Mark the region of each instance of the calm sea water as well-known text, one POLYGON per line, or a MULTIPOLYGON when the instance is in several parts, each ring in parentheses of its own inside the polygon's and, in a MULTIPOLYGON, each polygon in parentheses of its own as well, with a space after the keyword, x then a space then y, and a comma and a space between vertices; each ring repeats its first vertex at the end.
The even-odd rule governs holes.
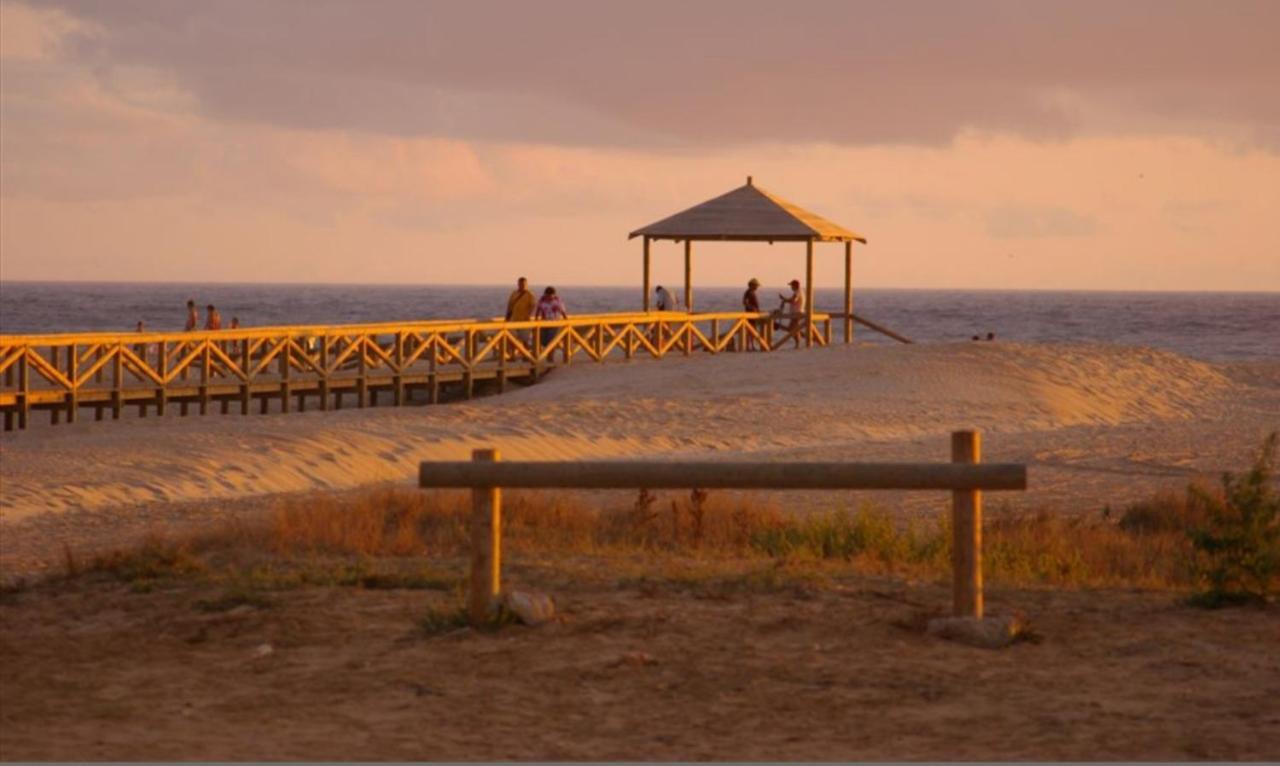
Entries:
MULTIPOLYGON (((956 341, 993 331, 999 339, 1030 341, 1099 341, 1157 347, 1208 360, 1280 358, 1280 293, 1156 293, 860 289, 854 294, 857 313, 919 341, 956 341)), ((43 283, 0 283, 0 333, 132 330, 140 319, 150 331, 182 329, 187 299, 217 306, 226 325, 234 315, 244 326, 405 321, 427 319, 489 317, 502 314, 510 287, 432 286, 43 283)), ((636 310, 640 306, 637 288, 559 287, 570 314, 636 310)), ((702 288, 696 294, 698 310, 736 310, 742 288, 702 288)), ((839 290, 817 290, 817 307, 837 309, 843 304, 839 290)), ((761 288, 762 304, 769 309, 776 289, 761 288)), ((859 330, 861 340, 890 342, 874 332, 859 330)))

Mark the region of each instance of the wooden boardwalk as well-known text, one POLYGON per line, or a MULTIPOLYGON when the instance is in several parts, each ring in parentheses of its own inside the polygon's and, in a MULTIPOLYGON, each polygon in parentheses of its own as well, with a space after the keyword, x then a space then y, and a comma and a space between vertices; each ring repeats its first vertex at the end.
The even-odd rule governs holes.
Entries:
MULTIPOLYGON (((476 320, 334 326, 277 327, 169 333, 89 333, 34 335, 0 335, 0 406, 6 431, 29 428, 36 412, 48 412, 51 424, 73 423, 90 411, 95 420, 120 419, 127 408, 136 408, 137 415, 258 413, 408 404, 411 400, 438 403, 443 398, 471 397, 480 381, 495 381, 499 391, 512 379, 532 381, 548 369, 580 360, 601 363, 611 360, 747 350, 766 352, 790 345, 799 338, 773 326, 769 314, 650 312, 594 315, 542 322, 476 320)), ((814 313, 804 345, 828 345, 831 339, 833 314, 814 313)))

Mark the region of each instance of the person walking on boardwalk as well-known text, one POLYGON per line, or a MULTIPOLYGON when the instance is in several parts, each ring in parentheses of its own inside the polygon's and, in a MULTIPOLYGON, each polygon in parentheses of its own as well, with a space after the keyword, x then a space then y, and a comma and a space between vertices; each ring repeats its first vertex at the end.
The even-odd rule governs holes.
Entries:
POLYGON ((789 282, 792 292, 790 296, 779 294, 781 301, 778 313, 787 316, 789 320, 785 327, 789 337, 794 340, 796 349, 800 346, 800 332, 802 319, 805 312, 805 300, 800 281, 795 279, 789 282))
MULTIPOLYGON (((512 322, 528 322, 532 317, 535 306, 535 299, 533 295, 527 288, 527 278, 522 276, 518 280, 516 290, 511 293, 508 300, 505 317, 505 321, 512 322)), ((527 348, 531 347, 531 333, 527 330, 517 330, 515 335, 521 343, 527 348)))
MULTIPOLYGON (((742 297, 742 301, 743 311, 749 313, 758 313, 761 311, 757 291, 761 284, 758 279, 753 278, 749 280, 747 288, 742 297)), ((749 351, 755 350, 756 346, 754 337, 747 333, 745 336, 746 341, 745 350, 749 351)), ((752 321, 752 326, 759 327, 759 322, 752 321)))
POLYGON ((220 315, 214 305, 210 304, 206 308, 206 319, 205 330, 218 330, 222 329, 220 315))
MULTIPOLYGON (((554 287, 548 286, 539 300, 536 307, 536 320, 552 320, 569 318, 562 299, 557 295, 554 287)), ((557 328, 542 328, 540 332, 541 338, 541 345, 545 348, 556 335, 557 328)))
POLYGON ((187 317, 184 330, 188 332, 196 330, 199 322, 198 312, 193 298, 187 301, 187 317))

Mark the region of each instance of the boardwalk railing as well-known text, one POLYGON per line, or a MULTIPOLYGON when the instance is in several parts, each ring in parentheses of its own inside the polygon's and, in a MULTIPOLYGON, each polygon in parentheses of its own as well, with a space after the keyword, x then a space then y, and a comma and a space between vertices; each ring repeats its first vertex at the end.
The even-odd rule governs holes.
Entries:
POLYGON ((425 488, 471 488, 474 503, 470 522, 472 543, 468 612, 473 625, 485 623, 501 590, 501 488, 633 489, 696 488, 870 490, 952 490, 953 609, 955 616, 977 618, 984 616, 981 560, 982 490, 1025 490, 1027 469, 1021 464, 980 464, 980 433, 964 430, 951 435, 952 460, 951 464, 837 463, 651 462, 500 462, 497 449, 477 449, 471 462, 421 462, 418 486, 425 488))
POLYGON ((335 326, 282 327, 169 333, 91 333, 36 335, 0 335, 0 405, 6 430, 29 427, 33 411, 49 411, 51 423, 75 422, 82 410, 92 409, 95 419, 120 418, 127 407, 136 407, 138 416, 163 415, 174 405, 185 416, 193 406, 202 415, 216 405, 222 412, 252 413, 255 399, 262 414, 275 404, 281 411, 340 408, 348 398, 355 407, 377 406, 382 395, 395 405, 405 404, 414 393, 424 393, 431 403, 439 402, 443 386, 469 398, 477 381, 494 380, 500 391, 511 378, 535 378, 546 369, 584 359, 594 361, 733 351, 770 351, 799 342, 821 346, 831 343, 832 323, 828 314, 815 314, 810 326, 773 320, 768 313, 647 313, 591 315, 556 321, 505 322, 497 319, 335 326))

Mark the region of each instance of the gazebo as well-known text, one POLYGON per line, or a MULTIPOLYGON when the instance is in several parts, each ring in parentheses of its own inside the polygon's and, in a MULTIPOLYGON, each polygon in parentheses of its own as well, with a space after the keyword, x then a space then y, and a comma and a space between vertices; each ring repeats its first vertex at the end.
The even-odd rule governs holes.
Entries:
MULTIPOLYGON (((650 310, 651 280, 651 245, 653 241, 666 240, 684 243, 684 302, 687 311, 692 312, 694 303, 692 283, 692 241, 804 242, 806 246, 805 302, 807 318, 811 320, 814 309, 814 244, 818 242, 843 242, 845 246, 844 337, 847 344, 852 339, 852 245, 854 241, 865 244, 867 240, 862 236, 782 199, 755 185, 750 175, 743 186, 630 233, 629 238, 643 237, 643 305, 646 312, 650 310)), ((806 345, 812 344, 812 333, 806 331, 806 345)))

